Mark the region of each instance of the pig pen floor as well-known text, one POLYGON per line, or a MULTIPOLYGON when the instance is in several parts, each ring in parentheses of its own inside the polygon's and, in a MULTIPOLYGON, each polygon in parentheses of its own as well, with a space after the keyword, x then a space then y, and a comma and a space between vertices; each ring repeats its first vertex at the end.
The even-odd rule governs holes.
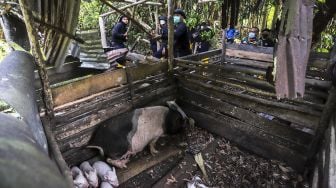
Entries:
POLYGON ((193 176, 197 175, 202 178, 205 185, 212 187, 305 187, 309 187, 305 177, 301 174, 299 174, 282 162, 266 159, 243 150, 239 148, 225 139, 215 136, 199 128, 196 127, 189 130, 187 134, 182 133, 178 135, 164 137, 159 139, 156 148, 161 152, 154 157, 149 154, 148 149, 138 154, 132 158, 127 169, 117 169, 118 178, 122 183, 119 187, 155 187, 159 188, 166 187, 185 187, 187 181, 192 179, 193 176), (208 181, 206 181, 201 171, 198 167, 193 156, 198 152, 202 153, 203 158, 208 177, 208 181), (137 175, 130 179, 126 180, 124 176, 128 176, 133 173, 137 175), (147 168, 151 163, 152 167, 147 168))

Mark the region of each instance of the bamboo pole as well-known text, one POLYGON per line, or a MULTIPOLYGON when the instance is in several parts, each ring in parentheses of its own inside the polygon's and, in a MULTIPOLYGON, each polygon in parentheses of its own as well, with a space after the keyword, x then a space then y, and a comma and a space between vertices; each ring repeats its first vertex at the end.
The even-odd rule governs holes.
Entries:
MULTIPOLYGON (((28 9, 29 5, 26 0, 19 0, 20 6, 26 26, 31 47, 33 56, 36 60, 36 64, 41 80, 43 91, 43 99, 46 107, 47 115, 51 120, 54 116, 53 103, 51 91, 47 71, 45 66, 45 62, 42 50, 39 45, 38 39, 37 38, 36 31, 33 27, 33 18, 32 11, 28 9)), ((64 176, 69 186, 73 188, 72 176, 70 171, 63 158, 53 135, 51 129, 51 125, 49 120, 49 123, 43 123, 44 127, 46 136, 50 147, 49 148, 60 170, 64 176)))
POLYGON ((173 16, 173 2, 172 0, 168 0, 168 34, 168 66, 169 71, 171 71, 173 70, 174 52, 173 46, 174 40, 174 33, 173 16))
POLYGON ((99 22, 101 38, 101 43, 103 48, 106 48, 107 46, 106 34, 105 27, 104 19, 101 17, 99 17, 99 22))
MULTIPOLYGON (((119 10, 123 10, 137 5, 140 4, 144 3, 145 2, 149 0, 141 0, 141 1, 133 3, 134 4, 127 5, 123 7, 119 8, 119 10)), ((101 15, 100 16, 100 17, 104 17, 114 13, 118 11, 113 10, 113 11, 108 12, 101 15)))
POLYGON ((100 1, 104 3, 112 9, 119 13, 120 14, 121 14, 129 18, 129 20, 130 20, 142 30, 146 33, 146 34, 151 35, 150 31, 148 31, 149 29, 144 26, 144 25, 140 23, 131 16, 130 14, 120 10, 112 5, 112 3, 106 0, 102 0, 100 1))
POLYGON ((36 60, 36 64, 41 81, 43 90, 43 97, 47 113, 50 117, 54 117, 53 107, 53 103, 52 96, 50 88, 48 75, 47 72, 45 65, 45 61, 43 53, 41 48, 40 48, 35 29, 33 27, 33 17, 31 13, 28 9, 28 3, 24 0, 20 0, 20 4, 24 19, 27 29, 31 47, 33 55, 34 56, 36 60))

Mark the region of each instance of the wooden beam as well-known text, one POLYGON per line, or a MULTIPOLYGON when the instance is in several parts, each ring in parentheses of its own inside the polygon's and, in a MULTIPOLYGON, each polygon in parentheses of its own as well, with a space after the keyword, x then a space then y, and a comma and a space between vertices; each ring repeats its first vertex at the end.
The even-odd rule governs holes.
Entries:
POLYGON ((261 116, 256 112, 252 112, 249 110, 234 106, 234 105, 224 102, 213 97, 211 98, 207 97, 203 94, 198 94, 194 91, 187 89, 180 89, 179 95, 179 103, 183 106, 187 106, 191 108, 196 111, 200 111, 204 108, 210 111, 218 112, 224 116, 226 116, 229 118, 234 118, 242 122, 242 124, 235 127, 241 130, 245 130, 261 137, 265 137, 270 141, 287 147, 294 150, 304 154, 309 151, 309 144, 311 143, 313 136, 309 134, 295 129, 287 126, 276 121, 270 120, 261 116), (225 108, 221 107, 225 106, 225 108))
MULTIPOLYGON (((140 0, 142 1, 135 2, 132 4, 128 5, 118 8, 119 10, 123 10, 129 8, 143 3, 149 0, 140 0)), ((114 13, 117 11, 114 10, 109 12, 99 15, 101 16, 99 17, 104 17, 114 13)))
POLYGON ((319 121, 319 117, 321 114, 321 112, 311 109, 293 105, 265 99, 259 98, 253 96, 232 91, 219 87, 206 84, 192 80, 178 79, 183 87, 190 88, 197 91, 201 92, 201 91, 218 98, 222 100, 235 105, 242 108, 247 109, 252 109, 258 112, 261 112, 269 114, 286 121, 289 121, 314 130, 316 129, 319 121))
MULTIPOLYGON (((113 71, 100 74, 78 81, 63 86, 57 87, 52 89, 52 93, 54 97, 54 102, 55 106, 59 106, 66 103, 88 96, 92 94, 100 92, 104 90, 118 86, 127 82, 125 70, 121 69, 118 69, 113 71)), ((155 73, 159 71, 165 71, 167 64, 163 62, 164 63, 160 63, 152 65, 140 65, 136 68, 132 68, 132 75, 134 75, 133 80, 138 80, 155 73)))
MULTIPOLYGON (((150 5, 162 6, 163 4, 159 2, 146 2, 143 4, 150 5)), ((124 0, 124 2, 129 3, 134 3, 137 1, 131 0, 124 0)))
POLYGON ((101 43, 103 48, 106 48, 107 46, 106 34, 105 27, 104 19, 101 17, 97 18, 99 19, 99 25, 101 37, 101 43))
POLYGON ((262 61, 273 62, 273 55, 269 54, 258 53, 256 52, 251 52, 240 50, 227 49, 226 51, 226 55, 229 56, 233 56, 248 59, 257 60, 262 61))

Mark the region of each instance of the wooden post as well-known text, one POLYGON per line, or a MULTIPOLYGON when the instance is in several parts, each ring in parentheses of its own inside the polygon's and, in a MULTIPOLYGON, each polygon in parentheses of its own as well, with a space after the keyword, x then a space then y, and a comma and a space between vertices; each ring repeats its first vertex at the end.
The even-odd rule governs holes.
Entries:
POLYGON ((174 42, 174 31, 173 14, 173 2, 172 0, 168 0, 168 68, 169 66, 168 70, 171 71, 173 70, 174 52, 173 44, 174 42))
POLYGON ((99 24, 100 28, 101 38, 102 47, 105 48, 107 47, 106 33, 105 29, 105 25, 103 17, 99 17, 99 24))
POLYGON ((222 51, 221 62, 224 63, 225 62, 226 50, 226 29, 222 29, 222 33, 223 31, 222 36, 222 51))

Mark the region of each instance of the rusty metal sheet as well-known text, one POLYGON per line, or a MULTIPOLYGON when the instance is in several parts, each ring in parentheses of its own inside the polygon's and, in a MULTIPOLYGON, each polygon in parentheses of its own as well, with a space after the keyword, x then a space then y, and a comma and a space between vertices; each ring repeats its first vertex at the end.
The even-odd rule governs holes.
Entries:
POLYGON ((4 101, 10 105, 23 117, 23 121, 28 125, 34 136, 37 142, 46 153, 48 153, 47 142, 42 124, 40 119, 39 114, 37 107, 34 84, 34 61, 33 57, 29 54, 25 52, 19 51, 14 51, 4 58, 2 62, 0 62, 0 99, 4 101))

